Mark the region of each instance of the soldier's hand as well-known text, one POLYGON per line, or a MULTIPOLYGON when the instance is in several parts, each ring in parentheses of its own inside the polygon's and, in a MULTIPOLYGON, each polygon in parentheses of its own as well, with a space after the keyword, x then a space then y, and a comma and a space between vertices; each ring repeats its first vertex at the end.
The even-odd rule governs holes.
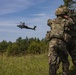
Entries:
POLYGON ((48 19, 47 24, 49 26, 51 26, 52 22, 52 20, 50 19, 48 19))

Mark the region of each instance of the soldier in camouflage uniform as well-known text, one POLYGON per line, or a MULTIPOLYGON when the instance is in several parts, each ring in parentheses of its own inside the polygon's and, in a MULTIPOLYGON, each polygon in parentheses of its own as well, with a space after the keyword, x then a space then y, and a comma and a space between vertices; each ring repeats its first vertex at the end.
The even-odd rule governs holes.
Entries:
POLYGON ((72 61, 75 67, 76 67, 76 24, 75 20, 76 22, 76 17, 73 16, 73 17, 71 16, 75 13, 74 12, 70 13, 72 12, 69 13, 70 10, 65 6, 64 5, 59 8, 63 8, 64 11, 65 9, 68 14, 67 19, 70 17, 72 19, 68 20, 70 23, 72 25, 69 33, 71 37, 71 40, 68 41, 67 44, 68 51, 72 59, 72 61), (74 17, 75 19, 72 18, 74 17), (69 17, 68 18, 68 16, 69 16, 69 17))
POLYGON ((49 18, 48 23, 49 27, 50 25, 51 31, 48 31, 47 35, 46 33, 46 39, 50 40, 49 41, 49 55, 48 53, 49 59, 49 75, 57 75, 57 73, 56 73, 59 66, 59 63, 62 62, 62 67, 63 71, 62 75, 69 75, 69 66, 68 55, 67 51, 66 42, 68 42, 71 38, 69 34, 70 28, 69 21, 67 20, 65 15, 67 14, 62 10, 64 9, 59 8, 56 10, 56 14, 57 18, 53 20, 50 20, 49 18))

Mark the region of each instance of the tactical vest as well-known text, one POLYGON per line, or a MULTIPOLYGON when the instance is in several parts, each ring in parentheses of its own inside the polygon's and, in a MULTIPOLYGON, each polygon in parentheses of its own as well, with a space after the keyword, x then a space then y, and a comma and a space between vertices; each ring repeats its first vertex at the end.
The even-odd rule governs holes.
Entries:
MULTIPOLYGON (((55 19, 51 25, 51 29, 50 38, 56 38, 63 39, 64 41, 65 35, 66 33, 67 35, 68 30, 68 26, 66 24, 66 19, 55 19)), ((67 37, 68 36, 66 36, 66 37, 67 37)))
POLYGON ((75 37, 76 37, 76 25, 73 19, 72 18, 68 18, 66 21, 69 26, 68 26, 70 30, 69 33, 70 36, 75 37))

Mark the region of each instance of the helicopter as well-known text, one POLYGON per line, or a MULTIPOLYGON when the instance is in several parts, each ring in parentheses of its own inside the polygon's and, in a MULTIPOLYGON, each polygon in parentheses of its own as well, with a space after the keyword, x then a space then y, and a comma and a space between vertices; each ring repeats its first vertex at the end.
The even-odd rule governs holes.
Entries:
POLYGON ((29 27, 24 23, 26 22, 20 22, 20 24, 16 26, 22 29, 23 28, 34 30, 36 29, 36 26, 32 27, 34 28, 29 27))

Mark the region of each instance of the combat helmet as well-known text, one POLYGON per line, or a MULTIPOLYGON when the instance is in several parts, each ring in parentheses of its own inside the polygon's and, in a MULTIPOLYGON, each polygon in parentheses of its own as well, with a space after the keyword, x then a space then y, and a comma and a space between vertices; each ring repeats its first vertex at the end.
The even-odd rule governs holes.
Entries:
POLYGON ((69 12, 69 8, 67 6, 63 5, 62 5, 58 8, 62 8, 65 13, 68 13, 69 12))
POLYGON ((68 13, 69 9, 65 6, 61 6, 57 9, 56 10, 55 14, 56 16, 59 15, 63 15, 68 13))

